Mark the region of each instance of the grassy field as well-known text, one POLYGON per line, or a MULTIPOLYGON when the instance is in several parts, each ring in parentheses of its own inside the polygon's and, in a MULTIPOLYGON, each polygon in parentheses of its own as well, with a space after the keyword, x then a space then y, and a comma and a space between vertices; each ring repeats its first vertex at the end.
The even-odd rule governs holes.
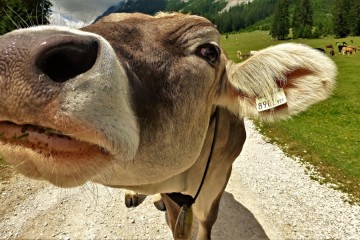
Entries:
MULTIPOLYGON (((353 55, 345 56, 337 54, 333 59, 338 67, 339 74, 337 80, 337 86, 335 91, 331 98, 312 107, 304 113, 294 117, 290 120, 273 124, 265 124, 257 123, 263 133, 269 137, 272 141, 278 143, 288 154, 299 156, 305 161, 316 167, 321 176, 313 176, 324 182, 328 182, 335 183, 338 188, 353 195, 352 201, 360 202, 360 53, 353 55)), ((256 31, 252 33, 244 33, 231 35, 228 39, 222 38, 222 44, 229 57, 235 61, 239 61, 236 57, 236 51, 239 50, 244 54, 251 50, 255 50, 285 42, 272 40, 267 32, 256 31)), ((290 40, 287 42, 299 42, 315 47, 320 47, 325 48, 325 45, 332 44, 336 47, 336 41, 346 41, 349 45, 353 39, 353 45, 360 45, 360 37, 351 37, 344 39, 335 39, 330 37, 322 39, 309 39, 290 40)))

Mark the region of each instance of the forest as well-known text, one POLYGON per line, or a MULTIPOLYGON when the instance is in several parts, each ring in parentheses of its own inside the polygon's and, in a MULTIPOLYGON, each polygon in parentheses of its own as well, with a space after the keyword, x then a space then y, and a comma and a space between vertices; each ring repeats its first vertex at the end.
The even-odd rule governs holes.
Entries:
POLYGON ((218 1, 212 0, 190 0, 185 3, 178 0, 167 0, 167 5, 166 10, 170 11, 172 10, 187 13, 197 14, 208 18, 216 24, 220 32, 224 33, 259 30, 270 30, 274 38, 283 39, 288 38, 291 33, 291 38, 318 38, 323 36, 332 35, 339 37, 344 37, 348 35, 356 36, 360 35, 360 0, 256 0, 231 8, 226 12, 221 12, 227 2, 223 0, 218 1), (278 24, 285 27, 286 33, 277 34, 278 24))
POLYGON ((6 33, 15 29, 27 27, 36 25, 49 24, 49 20, 51 12, 51 2, 47 0, 0 0, 0 35, 6 33))
MULTIPOLYGON (((213 22, 221 33, 228 33, 245 31, 262 30, 270 31, 273 37, 278 39, 297 38, 316 38, 329 35, 333 35, 337 37, 344 37, 349 35, 356 36, 360 35, 360 0, 256 0, 233 7, 228 11, 222 11, 227 4, 227 0, 190 0, 186 2, 178 0, 134 0, 120 1, 118 4, 111 7, 97 19, 114 12, 141 12, 149 14, 154 14, 160 11, 176 11, 204 16, 213 22)), ((49 18, 51 14, 51 9, 52 3, 48 0, 0 0, 0 35, 17 28, 49 23, 49 18)))

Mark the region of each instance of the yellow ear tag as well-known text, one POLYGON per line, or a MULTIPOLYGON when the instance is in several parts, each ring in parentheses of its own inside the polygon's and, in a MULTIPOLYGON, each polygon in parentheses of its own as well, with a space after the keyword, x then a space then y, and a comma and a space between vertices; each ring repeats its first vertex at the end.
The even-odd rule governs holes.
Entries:
POLYGON ((285 93, 283 89, 281 87, 278 92, 274 93, 271 99, 262 98, 258 99, 257 97, 256 102, 256 107, 258 111, 259 112, 268 110, 287 103, 287 101, 285 93))
POLYGON ((190 206, 189 208, 185 205, 183 205, 180 209, 180 211, 176 221, 176 224, 174 232, 174 239, 188 239, 190 238, 192 233, 193 217, 192 209, 190 206))

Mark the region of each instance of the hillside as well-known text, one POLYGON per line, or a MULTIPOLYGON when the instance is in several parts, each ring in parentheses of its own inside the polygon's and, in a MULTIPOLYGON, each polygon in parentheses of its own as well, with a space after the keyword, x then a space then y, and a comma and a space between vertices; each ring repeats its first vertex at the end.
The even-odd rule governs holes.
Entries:
POLYGON ((254 1, 252 0, 227 0, 227 4, 223 10, 221 12, 227 11, 232 7, 239 5, 243 3, 248 3, 254 1))
MULTIPOLYGON (((152 15, 160 11, 176 11, 204 16, 216 24, 220 32, 224 33, 231 32, 237 32, 246 29, 255 30, 253 29, 269 30, 276 5, 279 0, 119 0, 119 3, 111 7, 95 20, 96 21, 101 18, 112 13, 119 12, 140 12, 152 15)), ((314 26, 322 30, 326 35, 332 31, 332 11, 334 0, 312 0, 314 16, 314 26)), ((290 6, 290 14, 293 14, 297 0, 289 0, 290 6)))
POLYGON ((254 0, 119 0, 119 3, 114 5, 110 7, 101 15, 95 19, 95 22, 103 17, 108 15, 112 13, 129 12, 139 12, 152 15, 160 11, 177 11, 187 13, 191 13, 204 16, 213 20, 212 17, 216 16, 220 13, 228 11, 232 7, 237 6, 243 3, 248 3, 254 0))

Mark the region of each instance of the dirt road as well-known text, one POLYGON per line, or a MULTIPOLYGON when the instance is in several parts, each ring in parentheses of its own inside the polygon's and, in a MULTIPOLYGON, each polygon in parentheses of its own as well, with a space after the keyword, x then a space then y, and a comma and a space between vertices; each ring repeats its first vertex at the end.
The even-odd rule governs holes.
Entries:
MULTIPOLYGON (((241 155, 235 162, 231 178, 221 201, 219 216, 212 233, 213 239, 282 239, 286 238, 321 239, 360 239, 360 207, 350 205, 343 201, 347 196, 313 180, 306 173, 306 168, 296 160, 287 157, 276 147, 264 141, 262 137, 255 129, 251 122, 247 121, 248 140, 241 155)), ((124 194, 122 190, 107 188, 99 185, 91 184, 78 188, 70 189, 60 189, 43 182, 39 182, 26 179, 18 175, 14 175, 11 179, 1 183, 0 188, 0 239, 15 238, 42 239, 171 239, 171 233, 166 225, 163 212, 158 211, 152 204, 150 199, 146 199, 142 205, 133 209, 126 209, 124 202, 124 194)))

